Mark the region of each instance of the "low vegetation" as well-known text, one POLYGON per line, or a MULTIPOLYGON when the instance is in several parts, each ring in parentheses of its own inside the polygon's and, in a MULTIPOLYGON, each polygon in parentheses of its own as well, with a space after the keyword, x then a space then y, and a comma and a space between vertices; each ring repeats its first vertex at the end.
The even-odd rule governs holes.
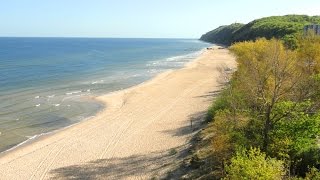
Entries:
POLYGON ((261 38, 254 41, 247 41, 234 44, 229 49, 236 57, 238 65, 237 71, 232 76, 217 100, 210 109, 208 118, 209 124, 199 135, 200 140, 195 146, 191 160, 192 171, 187 177, 191 178, 212 179, 319 179, 320 157, 319 141, 320 129, 320 37, 310 33, 308 36, 297 37, 297 46, 294 50, 287 48, 283 40, 261 38))

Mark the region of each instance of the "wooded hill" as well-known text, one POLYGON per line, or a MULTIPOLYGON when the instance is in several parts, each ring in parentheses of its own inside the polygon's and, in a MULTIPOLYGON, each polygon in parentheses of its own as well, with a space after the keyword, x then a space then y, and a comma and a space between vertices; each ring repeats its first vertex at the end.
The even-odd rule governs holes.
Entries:
POLYGON ((311 31, 303 34, 303 27, 308 24, 320 24, 320 16, 286 15, 288 16, 276 16, 259 19, 245 25, 235 24, 220 27, 202 36, 202 40, 217 43, 232 44, 229 49, 236 59, 237 63, 237 68, 231 75, 228 68, 221 68, 221 75, 226 81, 224 88, 209 109, 207 118, 208 124, 198 135, 192 150, 192 154, 186 162, 190 162, 189 168, 185 176, 191 179, 261 179, 272 180, 276 179, 295 180, 301 179, 312 180, 320 180, 320 61, 320 36, 311 31))
POLYGON ((201 36, 200 40, 208 42, 222 44, 226 45, 230 45, 236 42, 248 41, 249 40, 254 40, 260 37, 263 37, 267 39, 276 38, 284 40, 287 45, 294 48, 296 40, 297 35, 302 34, 304 25, 313 24, 320 24, 320 16, 294 15, 286 15, 284 16, 275 16, 267 17, 255 20, 247 24, 234 23, 234 24, 219 27, 201 36))

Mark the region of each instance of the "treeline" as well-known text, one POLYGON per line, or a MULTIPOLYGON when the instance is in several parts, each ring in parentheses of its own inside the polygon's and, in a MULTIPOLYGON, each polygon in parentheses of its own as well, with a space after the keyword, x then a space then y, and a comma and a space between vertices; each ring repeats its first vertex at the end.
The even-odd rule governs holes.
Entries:
POLYGON ((302 32, 304 26, 310 24, 320 24, 320 16, 293 15, 287 15, 285 16, 274 16, 258 19, 251 22, 247 24, 238 24, 238 23, 220 27, 201 36, 200 40, 208 42, 222 44, 226 45, 230 45, 236 42, 240 42, 245 41, 254 40, 260 37, 264 37, 267 39, 276 38, 284 40, 285 44, 289 47, 293 49, 297 47, 297 38, 302 32))
POLYGON ((191 174, 189 178, 232 179, 320 179, 320 76, 320 37, 312 34, 297 39, 298 46, 295 50, 287 49, 282 40, 261 38, 253 41, 237 43, 229 48, 236 58, 238 65, 237 69, 230 78, 225 88, 209 110, 209 125, 201 134, 201 138, 193 155, 191 162, 198 172, 191 174))
POLYGON ((233 34, 242 27, 244 26, 244 24, 238 23, 234 23, 234 24, 222 26, 219 27, 201 36, 200 40, 202 40, 208 42, 220 44, 229 45, 233 42, 232 38, 233 34))

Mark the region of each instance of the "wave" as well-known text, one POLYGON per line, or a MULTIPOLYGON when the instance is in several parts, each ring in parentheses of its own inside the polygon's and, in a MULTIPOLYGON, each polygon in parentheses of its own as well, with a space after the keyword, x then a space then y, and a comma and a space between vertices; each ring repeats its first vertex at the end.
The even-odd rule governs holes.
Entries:
POLYGON ((86 94, 78 94, 76 95, 65 97, 60 101, 63 102, 67 100, 72 99, 83 96, 86 94))
MULTIPOLYGON (((16 145, 15 145, 12 147, 8 149, 1 152, 0 153, 1 154, 3 154, 9 152, 22 146, 28 143, 36 140, 41 137, 55 133, 56 133, 65 129, 69 128, 78 124, 82 122, 90 119, 96 116, 90 116, 85 118, 83 117, 82 117, 83 119, 82 120, 64 127, 51 131, 43 133, 38 134, 31 136, 25 136, 27 139, 16 145)), ((0 134, 1 136, 1 131, 0 134)))
POLYGON ((51 98, 55 97, 55 94, 51 95, 48 95, 47 98, 51 98))
POLYGON ((152 61, 151 61, 145 66, 150 67, 156 67, 160 68, 170 67, 182 67, 185 63, 189 62, 199 56, 203 51, 204 50, 200 50, 200 51, 193 52, 188 54, 175 56, 163 59, 152 61))
POLYGON ((72 91, 74 92, 70 92, 64 93, 67 95, 77 94, 83 92, 81 91, 72 91))
POLYGON ((94 81, 90 83, 92 84, 101 84, 105 81, 103 80, 98 80, 100 81, 94 81))
MULTIPOLYGON (((0 92, 0 108, 6 111, 0 112, 0 116, 4 116, 14 122, 12 126, 18 126, 23 122, 36 121, 45 118, 46 112, 55 113, 59 114, 64 113, 74 121, 73 112, 81 113, 93 110, 89 109, 82 109, 78 102, 85 103, 91 98, 81 98, 89 94, 93 96, 112 92, 138 84, 149 79, 155 75, 169 69, 176 69, 183 66, 185 63, 189 62, 202 52, 201 51, 193 52, 197 49, 179 48, 171 49, 165 52, 169 53, 186 53, 183 55, 175 56, 159 59, 155 59, 163 51, 144 51, 141 57, 140 54, 123 54, 124 59, 118 63, 116 56, 99 58, 105 55, 98 49, 93 49, 89 53, 91 60, 83 59, 82 63, 92 62, 91 66, 87 66, 83 69, 87 70, 84 74, 82 69, 77 69, 77 74, 72 75, 72 77, 66 76, 52 76, 50 83, 43 80, 25 87, 18 86, 14 89, 9 91, 0 92), (126 57, 136 57, 131 60, 126 57), (148 60, 148 57, 153 58, 148 60), (110 64, 104 62, 111 62, 110 64)), ((11 150, 41 136, 52 133, 52 132, 32 136, 28 136, 27 140, 6 151, 11 150)), ((60 73, 58 68, 51 72, 55 73, 66 74, 60 73)), ((70 64, 60 63, 64 67, 59 69, 65 68, 70 64)), ((121 53, 124 48, 121 45, 121 53)), ((102 51, 107 55, 109 52, 102 51)), ((49 73, 44 70, 45 74, 49 73)), ((83 66, 75 67, 74 68, 78 68, 83 66)))

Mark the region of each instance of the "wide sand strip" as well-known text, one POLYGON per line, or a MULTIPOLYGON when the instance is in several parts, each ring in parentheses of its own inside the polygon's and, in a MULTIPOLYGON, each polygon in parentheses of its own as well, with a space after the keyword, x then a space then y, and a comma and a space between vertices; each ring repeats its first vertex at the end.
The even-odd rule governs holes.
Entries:
POLYGON ((235 67, 234 59, 227 50, 214 47, 214 50, 207 50, 198 58, 184 68, 164 73, 145 83, 125 90, 98 97, 99 100, 105 103, 107 108, 99 113, 93 118, 40 139, 28 145, 16 149, 0 157, 0 179, 68 179, 72 178, 93 179, 147 179, 161 176, 173 166, 179 157, 180 150, 188 147, 188 141, 194 133, 190 125, 191 120, 195 123, 199 123, 199 118, 203 117, 215 94, 221 87, 218 82, 221 77, 218 69, 223 66, 235 67))

